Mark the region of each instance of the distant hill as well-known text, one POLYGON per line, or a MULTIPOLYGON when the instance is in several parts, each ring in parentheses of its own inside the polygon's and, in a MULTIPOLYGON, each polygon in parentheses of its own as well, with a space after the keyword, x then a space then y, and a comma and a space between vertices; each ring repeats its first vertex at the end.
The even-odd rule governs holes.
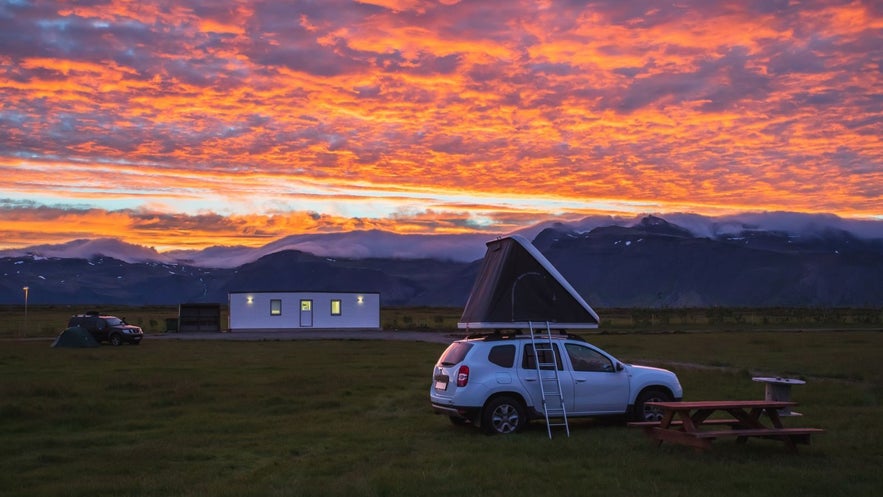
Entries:
MULTIPOLYGON (((533 242, 593 307, 806 306, 837 307, 883 307, 883 239, 861 238, 846 230, 819 224, 798 233, 764 229, 736 223, 686 227, 649 215, 629 225, 614 224, 590 227, 552 223, 537 233, 533 242)), ((284 248, 310 242, 314 253, 321 250, 321 243, 364 240, 351 233, 347 238, 298 239, 278 242, 253 261, 247 248, 210 249, 211 258, 233 253, 244 262, 233 267, 209 267, 196 263, 181 263, 179 258, 106 240, 71 242, 75 257, 65 257, 57 246, 48 252, 0 256, 0 304, 22 304, 22 286, 29 286, 30 304, 176 304, 186 302, 226 302, 228 292, 254 290, 380 291, 382 305, 464 306, 480 265, 480 258, 469 261, 443 257, 422 258, 390 257, 333 257, 284 248), (99 247, 115 253, 115 257, 87 253, 99 247)), ((374 232, 366 232, 385 247, 381 251, 364 242, 360 253, 385 253, 396 248, 390 242, 408 243, 408 237, 390 237, 374 232)), ((453 253, 456 239, 444 238, 448 253, 453 253)), ((344 245, 336 244, 334 253, 347 253, 344 245)), ((401 250, 403 254, 416 254, 413 247, 401 250)), ((484 254, 483 242, 479 250, 469 249, 484 254)))
POLYGON ((612 227, 598 228, 584 234, 548 229, 538 235, 535 244, 590 303, 602 307, 799 306, 880 306, 883 302, 883 243, 879 240, 861 240, 844 231, 831 230, 811 235, 797 236, 779 232, 747 230, 714 238, 693 236, 689 231, 658 218, 648 217, 632 228, 612 227))

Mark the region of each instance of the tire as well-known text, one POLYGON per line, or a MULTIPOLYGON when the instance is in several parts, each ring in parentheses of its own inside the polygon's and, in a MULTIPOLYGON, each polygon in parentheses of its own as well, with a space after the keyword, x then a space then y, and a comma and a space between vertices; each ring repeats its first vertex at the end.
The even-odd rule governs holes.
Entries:
POLYGON ((109 341, 111 345, 115 346, 119 346, 123 343, 122 339, 120 335, 116 333, 114 333, 109 337, 109 341))
POLYGON ((633 421, 657 421, 661 420, 663 415, 661 410, 649 406, 645 406, 645 402, 671 402, 673 398, 670 393, 665 390, 657 388, 649 388, 642 391, 636 399, 631 417, 633 421))
POLYGON ((510 434, 518 432, 526 425, 527 421, 525 408, 519 400, 510 396, 500 396, 492 399, 486 403, 482 411, 481 427, 487 434, 510 434))

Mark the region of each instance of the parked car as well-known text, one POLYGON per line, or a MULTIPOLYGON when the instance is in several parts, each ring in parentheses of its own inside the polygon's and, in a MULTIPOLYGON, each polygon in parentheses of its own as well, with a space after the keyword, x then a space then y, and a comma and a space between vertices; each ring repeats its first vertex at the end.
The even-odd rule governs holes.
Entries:
POLYGON ((494 333, 455 341, 443 353, 434 367, 430 389, 430 403, 436 412, 448 415, 454 424, 474 424, 489 433, 513 433, 519 431, 532 419, 545 418, 540 382, 547 382, 557 374, 567 418, 624 415, 633 420, 652 420, 661 418, 660 412, 645 404, 650 401, 680 401, 684 393, 675 373, 663 369, 626 364, 578 336, 557 334, 537 340, 536 352, 530 335, 494 333))
POLYGON ((128 343, 135 345, 139 344, 143 337, 143 331, 140 327, 127 324, 124 320, 114 316, 101 314, 95 311, 72 316, 69 321, 68 327, 80 327, 86 329, 99 342, 106 342, 116 346, 128 343))

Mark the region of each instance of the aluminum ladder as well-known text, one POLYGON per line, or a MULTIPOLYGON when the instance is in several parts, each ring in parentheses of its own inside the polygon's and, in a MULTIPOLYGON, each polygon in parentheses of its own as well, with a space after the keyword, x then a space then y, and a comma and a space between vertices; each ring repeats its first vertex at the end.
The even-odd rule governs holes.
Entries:
POLYGON ((540 330, 534 330, 534 322, 529 322, 531 341, 538 378, 548 436, 552 439, 552 426, 563 426, 569 438, 570 433, 563 391, 561 385, 558 366, 558 354, 554 345, 550 326, 548 322, 545 323, 545 334, 540 330), (551 371, 551 375, 544 376, 543 371, 551 371))

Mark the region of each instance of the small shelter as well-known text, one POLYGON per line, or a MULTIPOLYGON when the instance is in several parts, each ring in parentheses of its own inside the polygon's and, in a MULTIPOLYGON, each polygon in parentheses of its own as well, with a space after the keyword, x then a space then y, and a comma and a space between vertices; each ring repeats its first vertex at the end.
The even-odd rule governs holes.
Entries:
POLYGON ((53 348, 84 348, 99 347, 100 345, 87 329, 78 326, 67 328, 60 333, 50 346, 53 348))
POLYGON ((480 270, 458 324, 458 328, 497 329, 518 329, 529 328, 532 324, 543 323, 559 329, 590 329, 598 327, 600 320, 595 312, 571 285, 537 248, 522 236, 512 235, 487 242, 487 250, 480 270))
POLYGON ((182 332, 219 332, 221 329, 221 304, 199 303, 187 303, 179 305, 177 324, 177 331, 182 332))

